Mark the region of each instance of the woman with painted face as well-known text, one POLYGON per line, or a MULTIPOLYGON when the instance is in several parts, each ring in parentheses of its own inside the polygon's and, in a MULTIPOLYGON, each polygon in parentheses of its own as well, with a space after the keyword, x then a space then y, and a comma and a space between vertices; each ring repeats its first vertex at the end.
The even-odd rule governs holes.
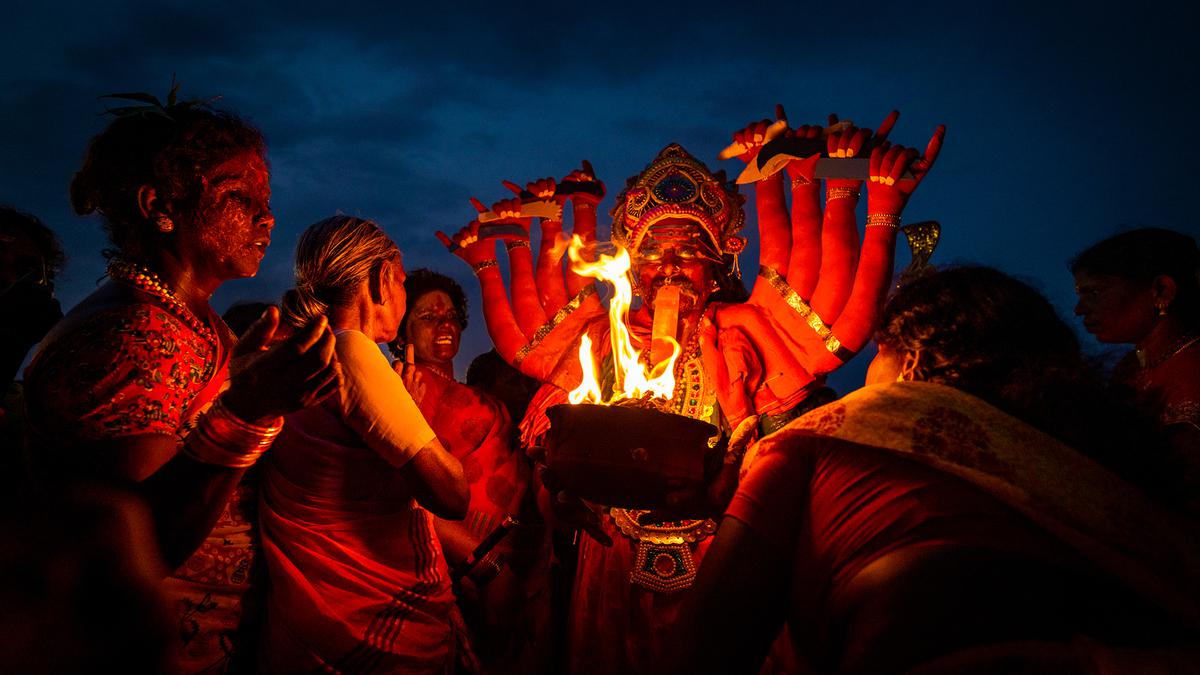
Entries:
POLYGON ((799 418, 749 449, 739 485, 682 610, 663 670, 670 673, 754 673, 782 627, 804 672, 857 673, 1079 672, 1193 672, 1194 655, 1139 649, 1194 644, 1200 627, 1200 542, 1193 523, 1155 502, 1151 486, 1120 461, 1130 446, 1153 436, 1135 412, 1109 396, 1080 353, 1076 336, 1039 292, 992 268, 967 267, 938 271, 907 284, 887 303, 877 335, 879 353, 867 372, 867 386, 799 418))
POLYGON ((182 672, 225 672, 233 659, 246 594, 251 585, 256 549, 249 511, 255 500, 250 483, 239 481, 278 435, 284 414, 318 401, 336 390, 339 372, 333 352, 333 336, 324 320, 314 320, 277 348, 262 352, 278 324, 278 313, 268 311, 239 343, 209 304, 212 294, 226 281, 256 275, 274 228, 265 143, 259 131, 236 116, 193 103, 176 102, 174 90, 165 106, 149 94, 135 97, 148 105, 124 109, 89 145, 83 165, 71 183, 71 199, 77 214, 100 213, 112 244, 107 281, 66 315, 44 340, 26 375, 31 452, 37 474, 49 487, 96 482, 133 491, 148 503, 167 568, 176 570, 164 582, 182 641, 182 672))
POLYGON ((1074 313, 1081 316, 1086 330, 1104 344, 1131 344, 1135 348, 1119 362, 1113 373, 1116 384, 1131 388, 1144 411, 1155 418, 1168 436, 1175 473, 1183 481, 1181 499, 1193 513, 1200 513, 1200 258, 1194 238, 1162 228, 1143 228, 1116 235, 1088 248, 1071 262, 1078 301, 1074 313))
MULTIPOLYGON (((409 304, 392 348, 397 358, 392 365, 403 377, 428 422, 448 451, 461 461, 472 493, 465 521, 437 520, 436 528, 448 563, 453 567, 465 559, 509 515, 526 522, 535 511, 529 497, 531 465, 514 441, 513 424, 504 403, 478 389, 455 381, 453 365, 468 318, 466 297, 460 285, 448 276, 426 269, 413 270, 404 282, 409 304)), ((543 526, 519 526, 477 564, 460 590, 459 602, 471 631, 474 648, 488 672, 527 672, 536 663, 538 648, 528 640, 542 635, 545 615, 532 609, 547 607, 546 567, 548 563, 547 534, 543 526)))
POLYGON ((401 250, 372 220, 336 215, 310 226, 302 235, 296 250, 296 285, 282 300, 284 321, 298 327, 324 315, 335 331, 337 356, 343 375, 338 393, 320 405, 291 414, 264 469, 260 519, 270 584, 259 666, 262 673, 377 672, 442 673, 454 657, 451 626, 453 599, 448 571, 434 527, 434 518, 461 520, 467 512, 468 489, 462 467, 435 434, 377 345, 393 341, 407 306, 401 250))

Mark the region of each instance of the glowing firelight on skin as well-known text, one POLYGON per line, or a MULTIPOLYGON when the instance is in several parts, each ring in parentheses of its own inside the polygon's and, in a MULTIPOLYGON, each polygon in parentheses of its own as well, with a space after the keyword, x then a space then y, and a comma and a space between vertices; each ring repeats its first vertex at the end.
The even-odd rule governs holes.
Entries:
POLYGON ((670 357, 648 369, 639 361, 639 351, 633 346, 628 325, 628 317, 633 295, 628 273, 632 265, 628 250, 618 246, 615 255, 600 254, 595 262, 586 260, 580 255, 585 244, 575 235, 568 250, 572 270, 578 274, 610 283, 615 291, 608 309, 614 369, 614 392, 608 400, 604 400, 596 373, 597 369, 592 350, 592 342, 586 335, 582 337, 579 352, 583 378, 579 386, 568 394, 570 404, 588 403, 610 405, 625 399, 640 399, 646 397, 672 399, 675 387, 674 365, 682 351, 678 341, 666 337, 673 349, 670 357))

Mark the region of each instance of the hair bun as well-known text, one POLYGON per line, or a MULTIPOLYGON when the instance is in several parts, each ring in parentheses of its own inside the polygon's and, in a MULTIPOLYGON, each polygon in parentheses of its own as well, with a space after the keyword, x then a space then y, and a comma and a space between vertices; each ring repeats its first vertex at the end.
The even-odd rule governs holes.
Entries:
POLYGON ((294 327, 302 327, 317 317, 325 314, 328 309, 327 305, 315 297, 312 293, 300 288, 292 288, 285 293, 282 299, 280 307, 282 320, 294 327))

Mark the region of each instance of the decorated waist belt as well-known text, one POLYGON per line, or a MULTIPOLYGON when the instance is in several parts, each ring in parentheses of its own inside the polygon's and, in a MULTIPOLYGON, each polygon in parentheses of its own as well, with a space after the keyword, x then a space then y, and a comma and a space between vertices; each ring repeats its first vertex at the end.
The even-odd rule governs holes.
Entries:
POLYGON ((632 510, 612 508, 610 515, 623 534, 636 541, 636 558, 630 581, 650 591, 660 593, 669 593, 689 588, 694 582, 697 570, 692 551, 696 543, 713 535, 717 528, 717 523, 711 519, 671 521, 659 523, 642 523, 640 519, 651 512, 644 510, 632 510))

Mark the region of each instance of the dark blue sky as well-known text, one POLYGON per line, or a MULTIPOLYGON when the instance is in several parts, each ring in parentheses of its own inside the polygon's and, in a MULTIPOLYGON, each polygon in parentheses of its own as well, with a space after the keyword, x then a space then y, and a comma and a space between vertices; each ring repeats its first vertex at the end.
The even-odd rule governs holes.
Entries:
MULTIPOLYGON (((1153 15, 1101 13, 1101 4, 961 2, 938 7, 917 3, 867 4, 673 2, 666 5, 387 3, 345 11, 306 8, 299 4, 171 2, 142 7, 115 2, 8 7, 9 24, 0 47, 0 201, 37 214, 64 237, 71 259, 58 291, 66 307, 86 296, 103 272, 100 222, 71 214, 66 189, 88 139, 106 124, 98 94, 133 90, 165 94, 174 72, 189 97, 223 96, 219 104, 251 118, 268 136, 278 228, 258 278, 226 284, 214 300, 219 310, 237 299, 276 299, 289 283, 291 256, 297 236, 308 224, 338 211, 377 219, 401 245, 409 268, 428 266, 458 277, 471 296, 473 317, 459 361, 460 376, 470 358, 488 346, 474 282, 465 266, 441 250, 432 231, 452 231, 472 216, 469 195, 490 202, 507 194, 497 181, 564 175, 588 157, 613 194, 667 142, 680 142, 704 160, 736 173, 741 165, 714 159, 733 130, 785 103, 792 123, 821 122, 830 111, 872 127, 893 107, 903 113, 892 140, 921 147, 939 121, 949 126, 942 158, 910 204, 905 220, 938 219, 945 233, 935 260, 989 263, 1035 283, 1068 315, 1073 297, 1065 262, 1085 245, 1123 228, 1150 224, 1198 234, 1195 200, 1200 174, 1188 134, 1193 132, 1197 61, 1192 16, 1183 3, 1155 3, 1153 15)), ((743 256, 743 269, 755 269, 753 249, 743 256)), ((856 363, 841 389, 866 366, 856 363)))

